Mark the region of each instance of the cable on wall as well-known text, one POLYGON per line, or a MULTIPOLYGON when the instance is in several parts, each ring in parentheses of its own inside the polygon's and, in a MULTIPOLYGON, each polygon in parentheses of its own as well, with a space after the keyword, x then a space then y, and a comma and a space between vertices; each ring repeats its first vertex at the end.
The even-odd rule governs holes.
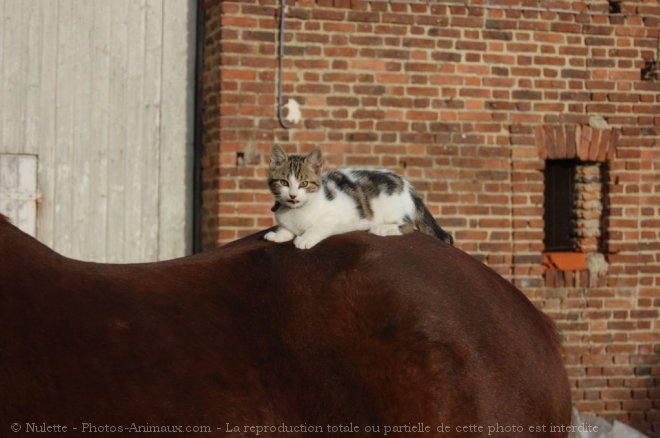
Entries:
MULTIPOLYGON (((285 24, 287 9, 286 0, 280 0, 279 29, 278 63, 278 81, 277 110, 278 120, 281 126, 286 129, 289 129, 293 127, 295 123, 290 122, 291 117, 284 117, 284 109, 291 104, 291 100, 286 104, 284 103, 283 88, 283 68, 285 49, 285 24)), ((289 108, 290 116, 293 108, 289 108)))

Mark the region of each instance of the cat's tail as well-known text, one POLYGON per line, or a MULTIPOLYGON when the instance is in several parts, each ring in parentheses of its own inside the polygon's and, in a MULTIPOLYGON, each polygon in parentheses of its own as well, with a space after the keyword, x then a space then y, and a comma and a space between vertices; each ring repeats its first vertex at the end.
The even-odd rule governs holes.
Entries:
POLYGON ((411 193, 416 209, 416 214, 413 223, 416 228, 423 233, 437 238, 453 246, 454 241, 453 237, 439 226, 432 215, 426 207, 421 199, 415 193, 411 193))

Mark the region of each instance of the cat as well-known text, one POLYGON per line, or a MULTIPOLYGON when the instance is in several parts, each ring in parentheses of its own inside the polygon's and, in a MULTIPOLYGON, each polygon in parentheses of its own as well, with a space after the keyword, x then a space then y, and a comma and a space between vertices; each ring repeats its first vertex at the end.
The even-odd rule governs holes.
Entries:
POLYGON ((274 242, 286 242, 291 240, 298 249, 309 249, 329 236, 359 230, 367 230, 373 234, 381 236, 401 235, 417 230, 440 239, 449 244, 453 244, 453 238, 439 226, 409 182, 392 171, 376 169, 338 169, 322 174, 322 157, 320 149, 314 148, 307 156, 287 155, 281 147, 274 145, 268 172, 268 185, 275 199, 273 209, 278 225, 277 230, 266 233, 264 239, 274 242))

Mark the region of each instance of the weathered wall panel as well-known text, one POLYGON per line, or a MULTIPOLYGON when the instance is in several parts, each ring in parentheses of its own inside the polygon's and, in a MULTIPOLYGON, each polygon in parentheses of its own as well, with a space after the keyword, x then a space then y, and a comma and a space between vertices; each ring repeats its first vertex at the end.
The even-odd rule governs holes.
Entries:
POLYGON ((37 222, 37 237, 46 244, 71 257, 100 261, 143 261, 171 258, 189 253, 191 247, 192 129, 195 5, 194 0, 58 0, 0 0, 0 153, 31 154, 38 156, 40 207, 37 222))

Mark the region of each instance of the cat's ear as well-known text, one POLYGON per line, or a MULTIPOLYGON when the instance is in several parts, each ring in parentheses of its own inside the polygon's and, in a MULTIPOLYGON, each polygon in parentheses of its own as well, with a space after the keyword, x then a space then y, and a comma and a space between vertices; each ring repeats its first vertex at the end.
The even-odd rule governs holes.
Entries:
POLYGON ((285 151, 278 145, 273 145, 271 158, 270 163, 270 168, 273 169, 277 168, 283 165, 287 160, 287 155, 285 151))
POLYGON ((310 153, 305 159, 305 161, 310 168, 316 173, 319 174, 322 166, 322 156, 321 152, 319 148, 314 148, 310 153))

